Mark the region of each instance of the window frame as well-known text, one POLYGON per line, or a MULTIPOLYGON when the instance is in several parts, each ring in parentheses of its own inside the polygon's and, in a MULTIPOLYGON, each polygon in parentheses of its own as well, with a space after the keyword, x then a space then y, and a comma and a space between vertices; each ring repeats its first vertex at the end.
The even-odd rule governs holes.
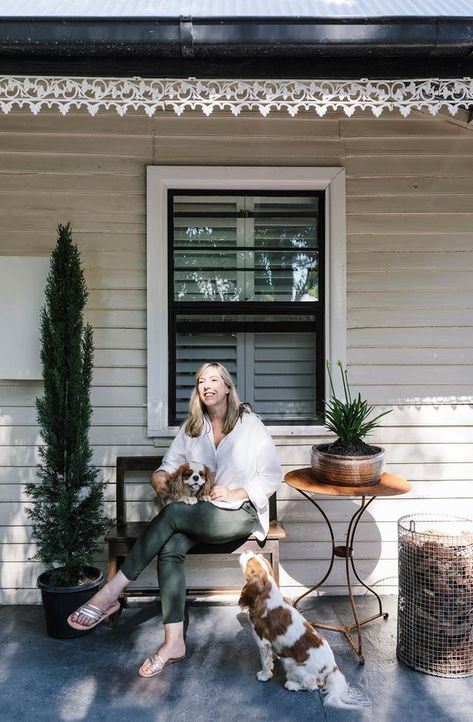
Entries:
MULTIPOLYGON (((193 192, 219 190, 254 192, 317 191, 325 191, 324 247, 325 251, 325 333, 324 344, 326 358, 346 363, 346 206, 345 169, 340 167, 299 167, 207 166, 153 166, 147 167, 147 410, 149 438, 174 436, 178 427, 168 425, 169 382, 168 378, 169 348, 168 333, 168 275, 169 265, 168 242, 169 217, 168 190, 180 191, 192 188, 193 192)), ((325 435, 325 426, 305 425, 267 426, 273 436, 303 436, 325 435)), ((329 392, 327 379, 325 379, 325 396, 329 392)))
MULTIPOLYGON (((266 301, 246 300, 237 302, 233 301, 176 301, 173 292, 175 267, 174 262, 174 198, 180 195, 204 197, 208 195, 214 196, 228 196, 228 190, 168 189, 168 348, 169 352, 168 397, 168 419, 177 424, 176 411, 176 387, 177 365, 176 343, 179 326, 189 325, 189 330, 196 330, 198 325, 192 321, 181 323, 176 322, 176 316, 181 314, 196 318, 199 312, 204 315, 226 313, 240 316, 265 314, 283 317, 288 315, 315 316, 313 323, 308 320, 298 322, 274 321, 264 327, 265 331, 272 333, 293 331, 300 325, 299 331, 305 331, 308 327, 315 331, 316 349, 315 387, 318 411, 322 411, 325 391, 324 376, 324 339, 323 335, 325 291, 325 234, 324 230, 325 216, 325 191, 316 191, 284 190, 283 192, 274 190, 264 191, 264 197, 293 196, 317 197, 319 210, 317 238, 320 244, 316 247, 321 275, 318 280, 319 296, 314 302, 298 301, 266 301)), ((235 321, 224 324, 229 332, 255 331, 261 328, 261 322, 254 320, 242 322, 235 321)), ((238 197, 259 195, 261 191, 233 189, 230 194, 238 197)), ((222 331, 221 322, 215 321, 209 326, 217 333, 222 331)), ((289 426, 301 426, 297 422, 288 420, 286 424, 282 423, 274 424, 274 427, 289 426)), ((242 391, 242 398, 248 399, 242 391)))

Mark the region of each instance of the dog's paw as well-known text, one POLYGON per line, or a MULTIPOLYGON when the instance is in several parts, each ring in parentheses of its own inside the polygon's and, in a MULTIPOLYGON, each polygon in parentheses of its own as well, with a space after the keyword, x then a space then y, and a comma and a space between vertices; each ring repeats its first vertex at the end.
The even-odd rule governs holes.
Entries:
POLYGON ((186 502, 184 503, 191 505, 196 504, 198 500, 197 499, 196 497, 186 497, 184 501, 186 502))
POLYGON ((210 502, 211 500, 211 496, 207 494, 206 494, 199 497, 199 501, 203 501, 210 502))
POLYGON ((301 689, 302 688, 309 691, 313 691, 318 690, 319 686, 317 678, 313 678, 306 681, 304 685, 301 685, 301 689))
POLYGON ((258 672, 256 676, 259 681, 263 682, 267 681, 272 678, 273 674, 271 673, 273 672, 267 673, 266 672, 262 670, 258 672))
POLYGON ((285 688, 290 691, 299 691, 302 687, 300 684, 291 680, 287 680, 285 683, 285 688))

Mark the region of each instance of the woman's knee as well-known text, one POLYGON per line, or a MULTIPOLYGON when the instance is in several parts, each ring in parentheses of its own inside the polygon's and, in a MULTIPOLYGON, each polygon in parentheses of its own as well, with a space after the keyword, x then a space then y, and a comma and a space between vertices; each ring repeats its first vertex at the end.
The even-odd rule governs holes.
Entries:
POLYGON ((183 563, 189 549, 193 546, 193 542, 183 535, 177 534, 172 536, 164 546, 163 546, 158 555, 158 563, 165 563, 172 562, 183 563))
POLYGON ((158 565, 165 564, 183 564, 186 556, 186 552, 181 550, 177 548, 163 549, 158 555, 158 565))

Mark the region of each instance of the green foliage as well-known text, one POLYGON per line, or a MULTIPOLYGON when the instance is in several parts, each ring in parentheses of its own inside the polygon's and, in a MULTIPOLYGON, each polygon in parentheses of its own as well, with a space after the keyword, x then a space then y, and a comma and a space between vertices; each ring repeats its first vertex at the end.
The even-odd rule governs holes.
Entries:
POLYGON ((92 454, 88 438, 92 410, 90 400, 90 391, 93 369, 93 338, 91 325, 84 323, 83 314, 88 295, 77 246, 73 245, 70 225, 58 225, 58 237, 56 246, 52 253, 45 294, 45 304, 41 314, 41 356, 44 385, 44 396, 36 399, 37 417, 44 445, 39 448, 40 460, 36 482, 26 484, 26 492, 35 504, 26 511, 32 522, 32 535, 37 544, 37 552, 34 558, 42 561, 51 572, 51 581, 59 586, 76 585, 83 576, 85 567, 91 564, 99 546, 99 540, 109 527, 110 521, 103 511, 104 483, 97 481, 97 469, 91 464, 92 454))
POLYGON ((348 373, 339 360, 337 364, 341 374, 345 399, 341 400, 336 396, 329 361, 326 365, 329 377, 332 396, 326 404, 325 413, 325 426, 336 434, 341 441, 348 444, 360 440, 380 424, 379 420, 392 410, 387 410, 368 420, 375 407, 368 405, 367 401, 362 399, 360 393, 353 399, 348 380, 348 373))

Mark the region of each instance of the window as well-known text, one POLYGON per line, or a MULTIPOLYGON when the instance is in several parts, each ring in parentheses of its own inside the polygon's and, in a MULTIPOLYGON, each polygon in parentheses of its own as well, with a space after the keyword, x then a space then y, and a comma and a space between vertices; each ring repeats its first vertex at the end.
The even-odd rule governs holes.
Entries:
POLYGON ((219 359, 228 367, 236 381, 239 393, 268 424, 312 424, 321 408, 324 367, 323 334, 324 314, 323 231, 324 195, 322 191, 305 194, 270 192, 264 194, 216 192, 206 194, 169 190, 169 305, 169 406, 170 426, 182 422, 187 412, 187 402, 194 383, 194 371, 208 359, 219 359))
POLYGON ((205 360, 221 360, 235 376, 240 397, 249 402, 276 434, 314 433, 320 423, 317 416, 326 388, 324 358, 345 360, 345 206, 344 169, 337 168, 160 167, 148 167, 147 293, 148 323, 148 435, 161 436, 172 433, 184 417, 195 370, 205 360))

